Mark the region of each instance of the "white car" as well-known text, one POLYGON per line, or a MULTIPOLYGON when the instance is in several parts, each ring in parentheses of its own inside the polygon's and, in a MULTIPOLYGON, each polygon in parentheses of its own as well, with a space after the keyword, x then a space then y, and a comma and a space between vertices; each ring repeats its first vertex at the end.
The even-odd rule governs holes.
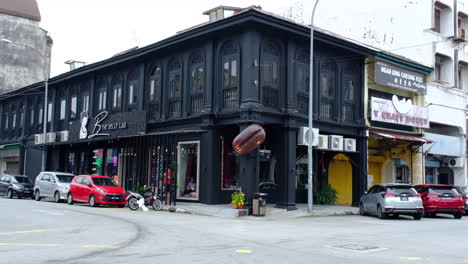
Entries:
POLYGON ((72 181, 75 175, 69 173, 61 172, 53 172, 43 171, 36 177, 34 189, 34 198, 37 202, 42 198, 53 198, 57 202, 61 202, 62 200, 66 200, 71 181, 72 181))

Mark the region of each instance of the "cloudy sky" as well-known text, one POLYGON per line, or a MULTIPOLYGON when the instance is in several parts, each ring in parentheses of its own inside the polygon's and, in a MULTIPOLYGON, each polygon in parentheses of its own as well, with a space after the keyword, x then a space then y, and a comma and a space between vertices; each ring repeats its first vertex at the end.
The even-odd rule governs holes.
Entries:
POLYGON ((264 10, 276 12, 296 2, 298 0, 258 0, 254 1, 240 0, 227 0, 222 2, 213 0, 186 1, 176 0, 163 1, 159 0, 37 0, 42 18, 40 26, 49 32, 54 42, 52 53, 52 77, 67 71, 69 66, 63 63, 68 60, 76 60, 91 63, 108 58, 117 53, 135 46, 142 47, 173 35, 178 31, 209 20, 207 16, 202 15, 203 12, 219 5, 224 5, 244 7, 252 5, 260 5, 264 10))

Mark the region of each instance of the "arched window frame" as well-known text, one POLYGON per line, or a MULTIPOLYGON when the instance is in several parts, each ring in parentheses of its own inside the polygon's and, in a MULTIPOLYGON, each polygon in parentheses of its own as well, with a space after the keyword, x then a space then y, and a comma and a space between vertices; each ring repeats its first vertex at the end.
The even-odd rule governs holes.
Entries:
POLYGON ((236 42, 229 41, 225 41, 220 50, 220 55, 221 59, 220 64, 221 88, 221 102, 222 108, 227 109, 231 109, 239 107, 240 91, 240 49, 236 42))
POLYGON ((96 84, 95 108, 97 113, 101 112, 102 111, 106 111, 108 107, 107 103, 108 101, 108 88, 107 81, 104 79, 99 79, 96 84))
POLYGON ((168 114, 169 118, 179 117, 181 113, 181 108, 182 86, 182 64, 178 58, 173 58, 168 65, 168 114))
POLYGON ((122 86, 122 77, 119 75, 114 75, 111 82, 112 96, 111 100, 112 104, 112 111, 120 111, 122 108, 123 99, 122 86))
POLYGON ((138 93, 139 89, 138 84, 139 84, 137 71, 133 70, 128 75, 127 80, 127 101, 128 109, 131 110, 136 109, 138 105, 138 93))
POLYGON ((348 65, 344 67, 342 78, 342 96, 343 100, 342 105, 342 120, 345 122, 353 122, 356 118, 355 108, 356 102, 356 92, 357 82, 356 78, 357 74, 355 70, 352 65, 348 65))
POLYGON ((319 74, 319 88, 320 100, 319 113, 320 119, 328 120, 332 120, 336 118, 335 108, 336 102, 336 97, 337 89, 336 91, 337 81, 337 67, 335 62, 328 60, 320 63, 319 74))
POLYGON ((276 43, 270 40, 266 40, 261 44, 260 71, 261 100, 263 105, 267 107, 276 108, 280 107, 280 100, 279 102, 280 95, 281 69, 281 51, 280 46, 276 43))
POLYGON ((309 100, 310 73, 310 53, 305 49, 302 48, 297 50, 295 58, 294 73, 294 86, 296 87, 297 101, 297 111, 304 114, 308 114, 309 100))
POLYGON ((148 90, 149 112, 149 120, 159 120, 161 117, 161 109, 162 87, 162 67, 158 64, 151 68, 149 80, 148 90))
POLYGON ((80 107, 80 113, 84 112, 88 112, 89 114, 90 108, 90 90, 88 81, 83 82, 80 87, 81 101, 79 101, 80 107))
POLYGON ((189 71, 190 85, 190 91, 189 93, 190 99, 189 98, 190 105, 189 107, 191 115, 192 114, 200 113, 203 107, 204 103, 205 76, 205 62, 203 54, 201 51, 196 51, 190 58, 190 67, 189 71))

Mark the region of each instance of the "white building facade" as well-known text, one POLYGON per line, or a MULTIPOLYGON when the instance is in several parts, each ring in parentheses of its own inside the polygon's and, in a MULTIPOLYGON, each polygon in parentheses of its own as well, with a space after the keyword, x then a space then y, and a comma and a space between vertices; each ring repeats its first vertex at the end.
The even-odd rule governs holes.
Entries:
MULTIPOLYGON (((467 185, 466 137, 468 78, 468 0, 396 0, 392 1, 376 0, 347 1, 343 0, 321 0, 317 6, 314 22, 315 26, 415 61, 435 69, 427 81, 427 92, 424 96, 425 104, 429 111, 430 128, 424 130, 424 138, 432 140, 433 144, 425 144, 423 150, 424 168, 422 178, 424 183, 441 183, 467 185)), ((310 24, 310 17, 314 1, 300 1, 277 12, 302 23, 310 24)))

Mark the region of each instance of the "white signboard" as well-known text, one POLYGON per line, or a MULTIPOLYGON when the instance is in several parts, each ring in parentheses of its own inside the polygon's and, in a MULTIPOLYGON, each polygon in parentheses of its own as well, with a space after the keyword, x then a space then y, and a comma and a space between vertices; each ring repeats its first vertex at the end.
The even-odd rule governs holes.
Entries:
POLYGON ((395 94, 392 99, 393 100, 389 100, 375 97, 371 97, 371 120, 376 121, 396 124, 409 126, 423 128, 429 128, 429 117, 427 108, 413 105, 410 99, 399 99, 395 94))

